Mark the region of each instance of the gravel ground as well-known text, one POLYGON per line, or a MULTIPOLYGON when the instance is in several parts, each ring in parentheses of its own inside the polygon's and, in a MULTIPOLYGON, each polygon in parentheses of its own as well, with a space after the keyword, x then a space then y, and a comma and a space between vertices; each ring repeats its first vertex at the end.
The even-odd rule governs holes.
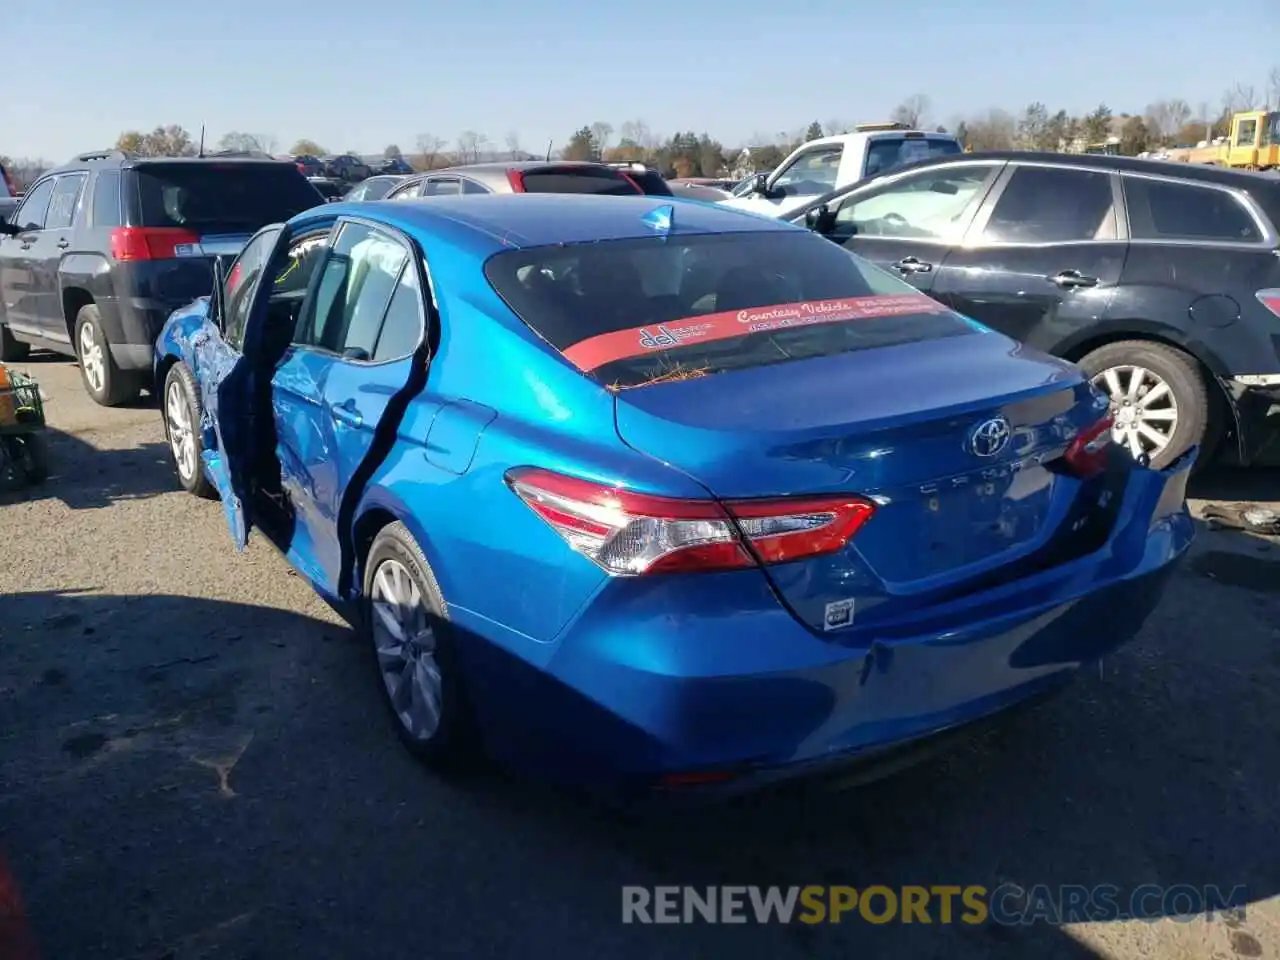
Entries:
MULTIPOLYGON (((1206 530, 1139 640, 1052 703, 889 780, 851 791, 762 798, 655 822, 624 818, 496 773, 462 785, 443 783, 405 756, 382 711, 370 666, 348 630, 263 542, 236 556, 217 505, 178 493, 167 462, 158 413, 147 404, 102 411, 84 397, 74 365, 51 358, 28 365, 47 390, 54 475, 44 487, 0 499, 0 866, 7 860, 43 959, 525 957, 555 950, 561 956, 794 958, 862 956, 963 959, 1030 951, 1041 958, 1137 957, 1214 958, 1280 956, 1280 693, 1280 549, 1266 539, 1206 530), (845 923, 838 926, 622 926, 622 884, 1000 884, 1245 885, 1245 918, 1009 928, 845 923)), ((1200 492, 1233 499, 1275 498, 1277 471, 1212 476, 1200 492)), ((27 960, 12 941, 0 944, 0 960, 27 960)))

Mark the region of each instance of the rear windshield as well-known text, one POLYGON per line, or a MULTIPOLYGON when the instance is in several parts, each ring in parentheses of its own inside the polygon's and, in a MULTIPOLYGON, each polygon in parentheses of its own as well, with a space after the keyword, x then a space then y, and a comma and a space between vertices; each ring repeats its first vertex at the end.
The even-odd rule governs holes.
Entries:
POLYGON ((933 139, 922 137, 905 137, 877 137, 868 142, 864 176, 870 177, 907 164, 935 157, 960 154, 963 148, 953 139, 933 139))
POLYGON ((626 171, 627 175, 637 184, 644 194, 654 196, 672 196, 673 192, 665 179, 655 171, 647 170, 643 172, 636 172, 626 171))
POLYGON ((635 195, 640 191, 629 181, 611 169, 606 169, 588 167, 578 168, 546 168, 523 171, 524 190, 528 193, 561 193, 617 195, 635 195))
POLYGON ((267 224, 287 220, 296 214, 321 204, 324 200, 291 163, 186 163, 182 164, 147 164, 135 168, 140 227, 186 227, 203 230, 218 229, 253 231, 267 224))
POLYGON ((491 257, 484 268, 489 282, 516 314, 579 369, 611 387, 628 388, 656 382, 973 333, 985 330, 828 240, 810 232, 771 232, 634 239, 506 251, 491 257))

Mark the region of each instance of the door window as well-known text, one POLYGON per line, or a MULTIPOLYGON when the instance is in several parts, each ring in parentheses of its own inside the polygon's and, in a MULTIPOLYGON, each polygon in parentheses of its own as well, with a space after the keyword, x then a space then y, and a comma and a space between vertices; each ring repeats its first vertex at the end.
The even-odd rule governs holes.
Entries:
POLYGON ((45 224, 46 229, 65 229, 71 226, 78 202, 83 186, 87 179, 87 173, 58 177, 52 193, 45 224))
POLYGON ((466 194, 487 194, 492 192, 476 181, 466 178, 460 178, 462 186, 462 192, 466 194))
POLYGON ((462 194, 461 184, 458 179, 454 177, 441 177, 427 180, 421 196, 450 196, 462 194))
POLYGON ((226 343, 238 351, 242 348, 245 326, 263 273, 269 262, 281 229, 274 227, 261 232, 251 239, 241 252, 228 273, 223 285, 222 308, 224 318, 223 338, 226 343))
POLYGON ((395 238, 363 224, 347 223, 342 228, 325 263, 315 296, 310 306, 299 338, 302 342, 336 353, 360 351, 366 358, 373 357, 383 316, 395 291, 401 271, 408 260, 408 249, 395 238))
POLYGON ((1253 119, 1239 121, 1235 146, 1250 147, 1254 145, 1257 131, 1257 121, 1253 119))
POLYGON ((907 177, 873 191, 846 199, 836 211, 834 233, 897 238, 938 239, 953 235, 962 227, 965 213, 980 196, 995 167, 988 165, 965 164, 935 168, 927 172, 907 177))
POLYGON ((386 311, 372 356, 374 361, 386 361, 398 359, 412 354, 417 348, 421 340, 424 328, 423 313, 423 301, 416 271, 411 263, 407 263, 401 274, 400 278, 386 311))
POLYGON ((843 147, 838 145, 807 150, 799 156, 775 178, 771 186, 774 191, 784 197, 807 196, 818 196, 835 189, 843 147))
POLYGON ((387 199, 396 200, 403 200, 415 198, 420 196, 423 185, 423 181, 416 181, 401 186, 389 193, 387 199))
POLYGON ((1124 184, 1131 237, 1135 240, 1172 240, 1258 243, 1262 240, 1262 233, 1254 218, 1237 198, 1224 190, 1187 184, 1136 177, 1125 177, 1124 184))
POLYGON ((94 226, 116 226, 121 224, 120 207, 120 173, 116 171, 103 171, 98 174, 93 187, 92 206, 92 222, 94 226))
POLYGON ((983 232, 982 239, 987 242, 1036 244, 1111 239, 1117 236, 1111 179, 1110 173, 1049 167, 1024 166, 1016 167, 983 232))
POLYGON ((20 226, 24 232, 43 230, 55 183, 54 179, 50 178, 41 182, 30 191, 19 208, 12 217, 11 222, 20 226))

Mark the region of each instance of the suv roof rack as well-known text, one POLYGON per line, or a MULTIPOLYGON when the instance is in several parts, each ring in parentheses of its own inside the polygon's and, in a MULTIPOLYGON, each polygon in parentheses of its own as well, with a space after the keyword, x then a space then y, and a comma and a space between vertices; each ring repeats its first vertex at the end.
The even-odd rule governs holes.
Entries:
POLYGON ((853 127, 854 132, 868 132, 885 131, 908 130, 913 128, 908 124, 897 121, 882 121, 880 122, 870 122, 857 124, 853 127))
POLYGON ((87 162, 96 160, 111 159, 129 159, 132 155, 116 147, 93 151, 80 154, 73 158, 72 162, 87 162))

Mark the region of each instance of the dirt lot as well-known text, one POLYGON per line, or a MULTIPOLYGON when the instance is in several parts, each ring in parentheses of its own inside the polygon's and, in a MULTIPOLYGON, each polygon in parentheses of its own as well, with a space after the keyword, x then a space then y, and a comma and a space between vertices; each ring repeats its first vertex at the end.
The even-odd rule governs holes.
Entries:
MULTIPOLYGON (((44 488, 0 501, 0 850, 18 884, 41 958, 322 958, 599 956, 634 957, 937 957, 952 960, 994 956, 1226 958, 1280 955, 1280 549, 1263 538, 1206 530, 1139 641, 1052 703, 893 779, 853 791, 757 800, 659 822, 637 822, 496 774, 461 787, 438 781, 402 753, 382 712, 368 662, 348 631, 264 543, 233 553, 219 506, 177 493, 155 409, 100 410, 84 398, 74 365, 53 359, 28 365, 49 393, 54 475, 44 488), (622 884, 1022 884, 1245 886, 1248 912, 1243 920, 1000 927, 842 924, 834 927, 622 926, 622 884)), ((1198 492, 1238 499, 1280 490, 1280 474, 1257 471, 1211 478, 1198 492)), ((1 960, 27 960, 12 940, 0 944, 1 960)))

